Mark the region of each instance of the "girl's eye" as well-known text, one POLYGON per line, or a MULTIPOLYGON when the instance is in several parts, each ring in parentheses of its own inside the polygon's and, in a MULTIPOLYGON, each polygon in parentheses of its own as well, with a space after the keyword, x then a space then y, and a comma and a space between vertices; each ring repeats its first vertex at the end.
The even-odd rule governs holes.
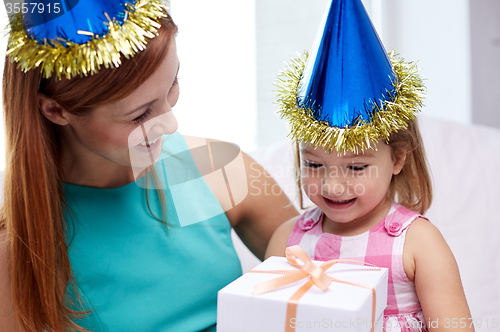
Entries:
POLYGON ((136 124, 140 123, 145 120, 148 116, 150 114, 151 110, 149 107, 145 112, 133 120, 131 121, 136 124))
POLYGON ((324 165, 312 162, 305 160, 304 159, 303 163, 305 167, 312 168, 318 168, 323 166, 324 165))
POLYGON ((354 171, 361 171, 365 169, 369 165, 361 165, 359 166, 355 165, 351 165, 353 166, 348 166, 348 169, 350 169, 354 171))

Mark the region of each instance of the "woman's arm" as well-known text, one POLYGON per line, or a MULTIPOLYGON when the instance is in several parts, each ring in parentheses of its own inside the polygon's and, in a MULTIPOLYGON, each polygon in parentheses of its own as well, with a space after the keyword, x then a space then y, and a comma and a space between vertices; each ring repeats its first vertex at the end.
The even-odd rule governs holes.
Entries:
POLYGON ((281 188, 264 168, 233 144, 217 140, 188 136, 184 136, 194 161, 202 174, 207 174, 223 167, 225 171, 225 181, 208 181, 208 185, 223 207, 232 226, 245 244, 259 259, 263 259, 271 236, 280 224, 299 214, 281 188), (228 203, 228 192, 232 198, 228 203))
POLYGON ((226 212, 227 215, 233 227, 238 235, 249 249, 260 259, 264 259, 266 249, 273 234, 280 225, 291 218, 298 215, 297 211, 283 191, 276 182, 264 169, 264 168, 243 152, 243 157, 246 173, 246 179, 243 179, 248 187, 248 194, 244 200, 239 204, 226 212))
POLYGON ((14 313, 12 293, 11 293, 8 264, 8 254, 6 236, 6 230, 0 230, 0 331, 18 332, 22 331, 17 325, 14 313))
MULTIPOLYGON (((471 318, 471 314, 466 300, 456 261, 449 247, 438 229, 431 223, 423 219, 416 219, 408 230, 404 250, 405 271, 414 270, 414 280, 417 293, 426 321, 431 323, 429 327, 429 331, 474 331, 471 318)), ((407 276, 412 279, 411 271, 407 276)))

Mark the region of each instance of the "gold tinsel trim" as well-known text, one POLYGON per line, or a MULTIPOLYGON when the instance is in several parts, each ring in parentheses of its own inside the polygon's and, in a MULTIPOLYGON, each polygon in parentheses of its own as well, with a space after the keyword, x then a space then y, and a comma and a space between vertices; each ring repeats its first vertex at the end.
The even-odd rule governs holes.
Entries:
POLYGON ((54 72, 59 80, 63 75, 68 79, 80 75, 96 74, 102 67, 109 68, 118 67, 121 63, 121 55, 128 59, 146 48, 148 38, 154 38, 157 34, 160 25, 159 20, 168 16, 164 3, 160 0, 139 0, 134 4, 126 3, 125 21, 121 24, 115 19, 111 20, 105 12, 109 21, 104 23, 108 26, 108 32, 103 36, 95 35, 84 31, 80 33, 93 35, 93 39, 83 44, 79 44, 60 38, 41 44, 26 34, 21 14, 11 20, 7 55, 21 67, 24 72, 39 67, 44 78, 49 78, 54 72))
POLYGON ((371 121, 359 120, 352 126, 343 128, 329 126, 326 121, 317 121, 313 116, 311 109, 304 110, 297 106, 297 94, 299 85, 308 57, 307 52, 292 59, 286 70, 280 72, 280 76, 276 82, 278 97, 277 103, 279 107, 278 112, 282 118, 286 118, 289 122, 291 130, 289 135, 299 141, 305 142, 315 147, 320 147, 331 152, 335 150, 340 154, 349 151, 357 153, 373 146, 378 139, 388 140, 391 134, 400 130, 406 129, 409 121, 414 121, 423 104, 425 96, 425 87, 416 67, 416 63, 406 63, 400 58, 395 60, 395 51, 388 54, 395 73, 395 79, 393 83, 394 93, 389 93, 390 100, 383 101, 373 104, 371 121))

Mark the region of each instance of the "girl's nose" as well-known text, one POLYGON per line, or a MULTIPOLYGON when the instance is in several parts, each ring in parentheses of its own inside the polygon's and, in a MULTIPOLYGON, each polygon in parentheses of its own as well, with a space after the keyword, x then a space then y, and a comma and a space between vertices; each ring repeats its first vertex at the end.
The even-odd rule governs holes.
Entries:
POLYGON ((325 177, 322 182, 322 194, 325 196, 329 197, 342 196, 347 189, 347 184, 345 180, 341 178, 337 177, 325 177))

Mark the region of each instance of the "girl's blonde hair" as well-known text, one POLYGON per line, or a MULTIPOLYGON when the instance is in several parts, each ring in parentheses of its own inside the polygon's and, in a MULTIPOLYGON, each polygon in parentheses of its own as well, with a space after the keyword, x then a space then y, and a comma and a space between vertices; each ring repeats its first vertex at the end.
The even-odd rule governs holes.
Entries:
POLYGON ((393 159, 399 159, 405 154, 404 166, 399 174, 393 175, 387 195, 391 199, 411 210, 424 214, 428 209, 432 202, 432 184, 430 174, 428 167, 423 143, 418 126, 417 121, 411 121, 406 129, 393 134, 389 139, 389 145, 392 150, 393 159))
POLYGON ((72 273, 67 250, 66 225, 63 214, 63 208, 67 208, 62 187, 63 177, 60 151, 61 143, 64 138, 60 127, 46 119, 39 108, 37 93, 42 93, 56 101, 70 113, 83 116, 89 115, 94 108, 122 99, 130 94, 153 74, 167 54, 169 42, 178 29, 169 16, 162 21, 158 36, 149 41, 145 50, 126 60, 116 69, 103 69, 96 75, 66 79, 41 79, 39 70, 22 71, 8 56, 5 62, 3 82, 3 97, 6 141, 6 166, 4 182, 4 203, 0 213, 0 229, 5 229, 7 236, 10 279, 16 320, 25 331, 84 331, 72 319, 82 313, 73 310, 66 294, 67 283, 72 283, 72 273))
MULTIPOLYGON (((404 165, 400 173, 392 176, 391 182, 388 190, 387 197, 411 210, 424 214, 428 209, 432 202, 432 185, 430 175, 427 164, 423 143, 418 126, 417 121, 413 121, 408 124, 408 128, 395 133, 390 136, 388 143, 391 148, 392 156, 394 160, 401 160, 405 157, 404 165)), ((295 173, 301 209, 304 209, 303 202, 300 162, 300 155, 298 147, 299 142, 295 142, 295 148, 294 159, 295 173)))

